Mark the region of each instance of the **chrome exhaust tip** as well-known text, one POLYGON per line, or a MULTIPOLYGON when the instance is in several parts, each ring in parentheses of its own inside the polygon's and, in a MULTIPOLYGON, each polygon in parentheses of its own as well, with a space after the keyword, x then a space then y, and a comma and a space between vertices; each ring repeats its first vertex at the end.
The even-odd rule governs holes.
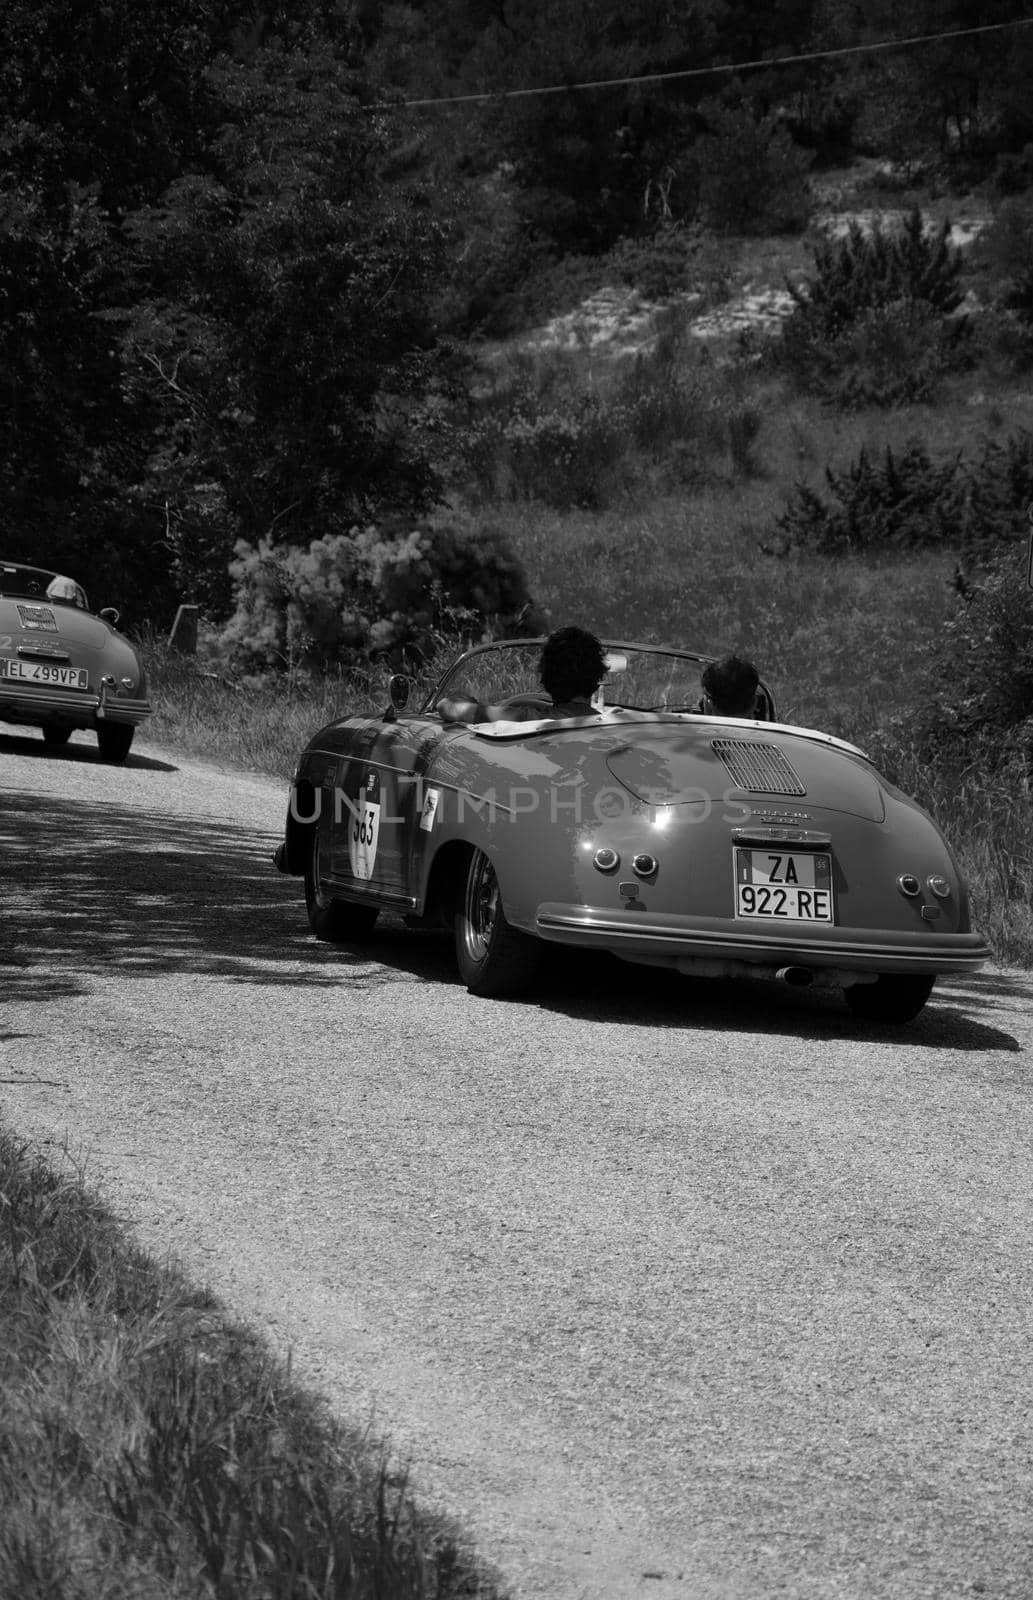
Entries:
POLYGON ((812 985, 814 980, 814 975, 811 969, 803 966, 788 966, 777 969, 775 976, 777 980, 794 987, 808 987, 812 985))

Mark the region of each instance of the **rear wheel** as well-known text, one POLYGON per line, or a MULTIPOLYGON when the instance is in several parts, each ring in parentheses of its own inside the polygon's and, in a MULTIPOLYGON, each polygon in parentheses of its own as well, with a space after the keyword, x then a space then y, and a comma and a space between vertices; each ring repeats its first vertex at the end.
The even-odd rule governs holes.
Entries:
POLYGON ((127 758, 134 738, 135 728, 129 724, 109 722, 102 722, 97 725, 96 731, 99 753, 104 762, 121 763, 127 758))
POLYGON ((524 992, 532 983, 540 966, 541 950, 539 941, 512 928, 505 918, 498 881, 493 865, 485 853, 475 848, 471 853, 454 920, 455 947, 460 974, 471 993, 487 998, 503 998, 524 992))
POLYGON ((306 907, 310 928, 318 939, 333 943, 360 942, 372 932, 378 917, 378 908, 332 898, 321 890, 319 880, 319 840, 317 832, 313 828, 310 848, 307 854, 304 875, 306 907))
POLYGON ((888 1023, 907 1023, 917 1017, 927 1001, 935 983, 935 977, 900 974, 881 974, 874 983, 852 985, 844 991, 847 1004, 854 1015, 865 1020, 888 1023))
POLYGON ((66 745, 71 735, 72 729, 69 727, 53 724, 42 727, 43 741, 49 746, 56 747, 66 745))

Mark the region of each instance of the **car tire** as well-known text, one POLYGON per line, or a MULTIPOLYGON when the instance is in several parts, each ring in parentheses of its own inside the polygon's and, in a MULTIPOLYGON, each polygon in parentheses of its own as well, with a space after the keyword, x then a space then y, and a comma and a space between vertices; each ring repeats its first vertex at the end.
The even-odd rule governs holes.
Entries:
POLYGON ((304 874, 306 908, 311 931, 319 940, 336 944, 359 943, 372 932, 379 914, 378 908, 327 897, 320 891, 318 874, 319 836, 313 828, 311 845, 307 853, 304 874))
POLYGON ((54 724, 43 725, 42 731, 43 739, 45 744, 52 747, 64 746, 69 740, 72 732, 72 728, 54 724))
POLYGON ((541 962, 541 946, 539 941, 512 928, 505 918, 497 876, 490 860, 484 852, 475 848, 471 852, 454 915, 454 930, 456 954, 460 974, 470 993, 487 998, 503 998, 526 992, 536 977, 541 962))
POLYGON ((103 761, 117 764, 125 761, 132 746, 135 730, 133 726, 125 723, 103 722, 97 725, 96 731, 99 754, 103 761))
POLYGON ((921 1012, 934 986, 935 977, 919 976, 904 974, 881 974, 873 984, 855 984, 844 991, 847 1004, 854 1016, 869 1021, 896 1024, 910 1023, 921 1012))

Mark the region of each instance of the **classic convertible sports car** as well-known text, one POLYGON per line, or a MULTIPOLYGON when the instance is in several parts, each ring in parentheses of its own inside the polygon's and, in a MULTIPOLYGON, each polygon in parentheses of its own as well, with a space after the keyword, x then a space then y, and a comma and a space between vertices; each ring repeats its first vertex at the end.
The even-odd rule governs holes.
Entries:
POLYGON ((55 746, 66 743, 74 729, 94 729, 102 759, 122 763, 129 753, 136 726, 151 713, 143 669, 130 642, 115 630, 119 613, 110 609, 91 614, 85 593, 75 580, 51 571, 17 563, 0 563, 0 721, 41 728, 45 742, 55 746))
POLYGON ((304 878, 309 924, 318 938, 345 943, 368 936, 381 910, 392 909, 420 925, 452 924, 460 974, 475 995, 508 996, 528 989, 550 943, 581 945, 688 974, 765 976, 794 985, 841 989, 854 1014, 882 1022, 907 1022, 922 1009, 938 974, 978 969, 990 952, 970 923, 967 891, 949 847, 930 816, 878 774, 861 750, 829 734, 777 723, 771 695, 762 684, 754 720, 701 715, 699 677, 707 658, 685 650, 607 642, 607 674, 593 715, 555 721, 536 681, 541 639, 479 646, 457 658, 419 712, 407 712, 408 680, 392 679, 391 704, 381 717, 346 717, 318 731, 302 754, 293 779, 284 840, 274 856, 279 869, 304 878), (435 708, 442 698, 504 703, 531 719, 465 724, 445 723, 435 708))

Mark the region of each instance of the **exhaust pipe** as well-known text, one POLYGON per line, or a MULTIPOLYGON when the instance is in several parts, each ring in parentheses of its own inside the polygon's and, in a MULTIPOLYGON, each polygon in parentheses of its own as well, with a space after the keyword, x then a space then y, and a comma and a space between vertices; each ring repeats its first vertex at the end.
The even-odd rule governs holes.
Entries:
POLYGON ((777 970, 775 975, 777 980, 795 987, 808 987, 812 985, 814 977, 812 970, 803 966, 787 966, 777 970))

